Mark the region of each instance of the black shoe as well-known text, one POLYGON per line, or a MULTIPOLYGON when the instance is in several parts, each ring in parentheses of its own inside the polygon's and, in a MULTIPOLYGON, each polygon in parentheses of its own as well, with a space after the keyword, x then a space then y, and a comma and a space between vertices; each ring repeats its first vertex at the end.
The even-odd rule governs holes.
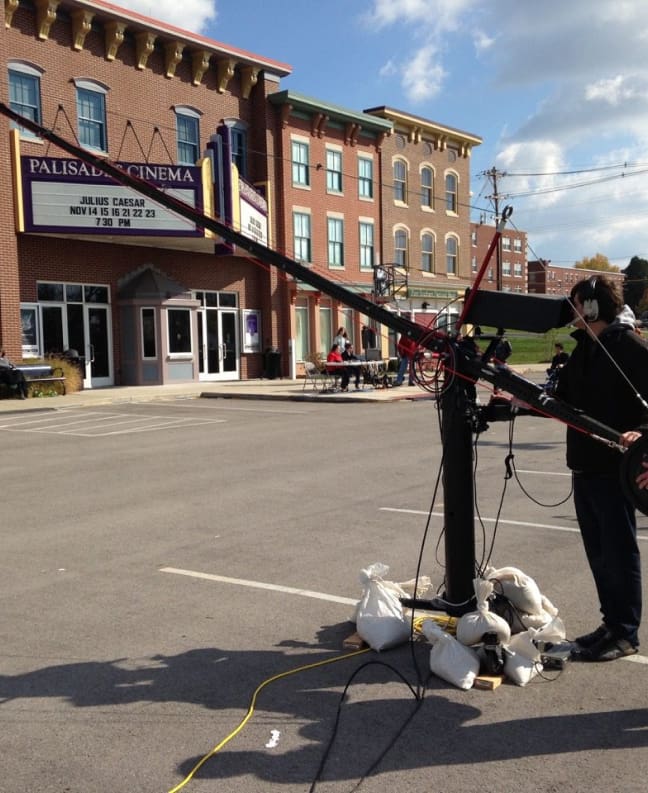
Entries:
POLYGON ((581 648, 589 648, 596 644, 607 635, 607 636, 611 636, 611 635, 606 625, 603 624, 592 632, 576 638, 573 642, 581 648))
POLYGON ((578 650, 574 655, 575 660, 590 662, 603 662, 610 661, 636 654, 639 651, 637 646, 624 639, 618 639, 608 634, 591 647, 578 650))

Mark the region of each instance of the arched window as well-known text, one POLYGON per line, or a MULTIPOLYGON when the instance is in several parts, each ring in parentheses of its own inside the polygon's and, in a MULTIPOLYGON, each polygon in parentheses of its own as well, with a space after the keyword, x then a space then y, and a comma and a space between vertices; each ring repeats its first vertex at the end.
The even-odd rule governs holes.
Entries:
POLYGON ((408 235, 406 231, 402 229, 396 229, 394 236, 394 263, 398 266, 407 269, 409 264, 408 239, 408 235))
MULTIPOLYGON (((9 105, 13 111, 39 124, 41 123, 41 102, 40 89, 42 70, 22 61, 9 61, 8 67, 9 85, 9 105)), ((20 128, 21 135, 27 137, 35 137, 34 133, 12 122, 12 128, 20 128)))
POLYGON ((78 137, 81 145, 98 151, 107 152, 108 148, 107 137, 106 106, 106 96, 108 92, 108 88, 95 80, 75 79, 77 105, 78 137))
POLYGON ((393 178, 394 200, 403 203, 407 203, 407 164, 402 160, 395 160, 393 167, 393 178))
POLYGON ((421 269, 423 272, 434 273, 434 236, 430 233, 424 233, 421 238, 421 269))
POLYGON ((425 208, 434 209, 434 177, 432 168, 426 166, 421 169, 421 206, 425 208))
POLYGON ((186 106, 176 106, 174 109, 176 116, 177 155, 178 163, 182 164, 195 165, 200 156, 200 144, 199 125, 200 113, 193 108, 186 106))
POLYGON ((446 240, 446 261, 447 273, 453 275, 457 275, 458 255, 458 242, 457 238, 453 236, 449 236, 446 240))
POLYGON ((446 210, 450 212, 457 213, 458 211, 458 180, 456 174, 452 173, 447 173, 445 179, 446 206, 446 210))

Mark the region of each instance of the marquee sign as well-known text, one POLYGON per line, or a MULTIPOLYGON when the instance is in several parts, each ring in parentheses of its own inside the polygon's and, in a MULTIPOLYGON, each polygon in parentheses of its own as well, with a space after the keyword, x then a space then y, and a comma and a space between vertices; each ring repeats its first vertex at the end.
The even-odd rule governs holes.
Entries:
MULTIPOLYGON (((24 231, 33 232, 154 236, 203 236, 204 232, 193 223, 132 189, 119 185, 96 168, 78 159, 20 156, 23 195, 24 231)), ((165 192, 200 210, 203 208, 202 173, 199 167, 180 165, 164 165, 133 163, 117 163, 125 172, 151 183, 165 192)))

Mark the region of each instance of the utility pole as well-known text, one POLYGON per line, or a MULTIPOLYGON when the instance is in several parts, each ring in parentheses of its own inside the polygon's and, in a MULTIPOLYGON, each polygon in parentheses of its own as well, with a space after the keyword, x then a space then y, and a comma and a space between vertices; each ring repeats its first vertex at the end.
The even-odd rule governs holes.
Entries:
MULTIPOLYGON (((500 220, 499 203, 500 196, 498 192, 498 178, 506 175, 505 172, 500 172, 494 166, 484 174, 490 179, 493 187, 493 191, 491 196, 486 196, 493 202, 495 213, 495 225, 497 226, 500 220)), ((496 290, 502 291, 502 246, 501 237, 499 237, 496 249, 496 290)))

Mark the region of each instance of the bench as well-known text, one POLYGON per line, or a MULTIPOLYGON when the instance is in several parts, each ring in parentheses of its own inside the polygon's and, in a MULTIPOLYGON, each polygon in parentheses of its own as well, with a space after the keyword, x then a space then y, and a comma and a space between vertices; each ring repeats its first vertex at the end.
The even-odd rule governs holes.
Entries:
MULTIPOLYGON (((60 394, 65 395, 66 391, 66 379, 62 367, 54 367, 44 364, 22 364, 15 366, 15 369, 22 372, 24 376, 29 390, 32 384, 52 384, 55 388, 60 389, 60 394)), ((10 385, 6 383, 0 383, 0 388, 10 395, 17 390, 17 385, 10 385)))

